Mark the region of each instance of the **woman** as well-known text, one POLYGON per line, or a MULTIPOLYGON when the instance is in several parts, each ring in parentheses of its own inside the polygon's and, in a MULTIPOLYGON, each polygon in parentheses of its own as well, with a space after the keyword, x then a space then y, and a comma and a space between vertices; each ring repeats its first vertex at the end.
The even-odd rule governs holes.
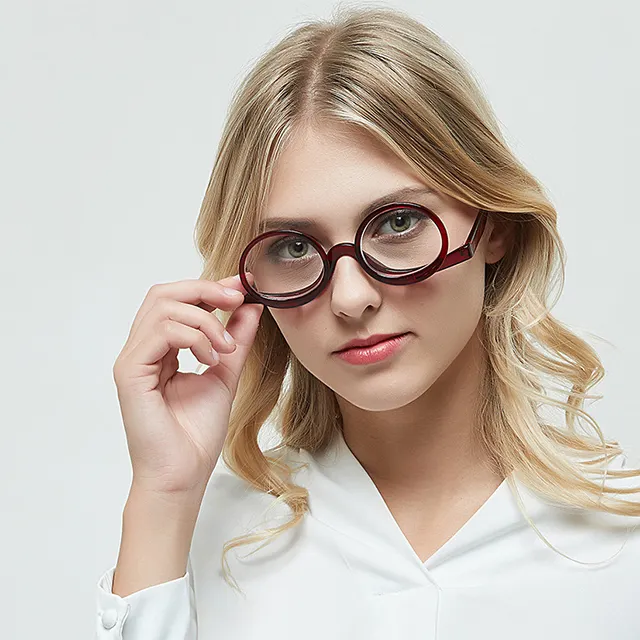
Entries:
POLYGON ((433 32, 401 12, 378 8, 341 10, 331 22, 306 22, 260 58, 234 98, 197 225, 197 244, 205 263, 201 279, 154 285, 144 300, 114 370, 133 468, 133 482, 123 516, 123 535, 117 564, 101 577, 97 593, 97 638, 184 640, 226 638, 541 638, 638 638, 640 626, 633 604, 640 585, 640 505, 624 497, 638 492, 639 469, 625 469, 625 455, 616 441, 607 441, 582 404, 605 371, 593 349, 550 314, 549 294, 564 274, 564 249, 556 228, 556 212, 540 184, 509 151, 489 106, 461 58, 433 32), (178 349, 188 347, 207 369, 202 373, 178 373, 178 349), (280 433, 281 445, 262 451, 257 436, 268 419, 280 433), (551 406, 563 409, 566 421, 555 424, 542 414, 551 406), (344 350, 355 341, 378 346, 344 350), (246 544, 251 555, 226 552, 246 544), (577 429, 577 417, 591 428, 577 429))

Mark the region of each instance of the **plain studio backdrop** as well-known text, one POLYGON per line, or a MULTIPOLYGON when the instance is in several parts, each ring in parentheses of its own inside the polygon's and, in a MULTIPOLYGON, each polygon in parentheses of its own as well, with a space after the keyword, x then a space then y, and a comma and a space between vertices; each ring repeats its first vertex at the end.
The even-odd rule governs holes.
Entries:
MULTIPOLYGON (((330 16, 334 2, 281 0, 276 3, 122 0, 98 3, 75 0, 3 2, 0 18, 0 182, 2 297, 2 571, 1 589, 2 638, 64 640, 93 637, 95 586, 100 575, 115 561, 120 539, 122 511, 132 476, 111 370, 137 310, 151 284, 200 277, 200 261, 193 242, 193 231, 231 94, 255 59, 301 19, 330 16)), ((608 373, 595 390, 605 398, 588 406, 608 437, 617 439, 637 456, 640 452, 640 422, 638 415, 640 296, 638 175, 640 135, 640 43, 636 32, 640 9, 635 0, 599 2, 541 0, 526 3, 509 0, 419 0, 385 3, 409 12, 443 37, 472 64, 515 152, 547 188, 558 211, 560 230, 568 252, 566 287, 553 313, 597 347, 608 373)), ((181 354, 182 369, 195 369, 196 359, 188 352, 181 354)))

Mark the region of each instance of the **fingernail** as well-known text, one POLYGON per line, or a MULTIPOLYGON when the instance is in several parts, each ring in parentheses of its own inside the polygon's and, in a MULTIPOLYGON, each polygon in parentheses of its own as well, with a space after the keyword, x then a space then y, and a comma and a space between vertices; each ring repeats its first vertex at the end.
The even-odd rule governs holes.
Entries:
POLYGON ((231 288, 225 287, 224 286, 223 290, 225 294, 231 297, 237 296, 238 294, 242 295, 242 292, 239 291, 231 288))
POLYGON ((223 334, 224 339, 228 344, 233 345, 235 342, 232 336, 225 330, 223 334))

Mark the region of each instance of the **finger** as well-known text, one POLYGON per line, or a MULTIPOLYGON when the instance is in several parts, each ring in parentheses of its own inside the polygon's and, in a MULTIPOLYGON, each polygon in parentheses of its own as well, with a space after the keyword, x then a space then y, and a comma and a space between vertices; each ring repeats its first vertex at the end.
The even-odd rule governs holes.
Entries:
POLYGON ((167 298, 161 298, 147 315, 143 323, 151 325, 145 331, 150 332, 155 330, 152 325, 158 325, 167 318, 200 330, 206 335, 214 349, 220 353, 231 353, 237 348, 232 336, 228 342, 225 338, 225 327, 215 314, 208 312, 197 306, 167 298))
POLYGON ((197 329, 172 320, 167 319, 159 325, 158 330, 148 335, 135 346, 122 361, 119 369, 120 375, 132 379, 149 375, 148 367, 157 363, 172 349, 190 349, 196 359, 207 366, 213 366, 218 363, 211 351, 211 345, 206 335, 197 329))
MULTIPOLYGON (((238 274, 237 275, 218 281, 222 283, 224 282, 226 287, 239 291, 244 295, 247 291, 242 282, 238 274)), ((253 276, 250 272, 245 272, 246 277, 249 283, 249 284, 253 284, 255 280, 253 276)), ((215 309, 205 303, 201 303, 201 307, 210 312, 215 309)))
POLYGON ((236 350, 230 354, 220 353, 220 364, 214 368, 210 368, 200 375, 217 375, 230 391, 233 397, 235 395, 237 384, 246 360, 254 342, 261 316, 265 307, 260 304, 249 304, 241 306, 234 311, 226 324, 226 329, 235 339, 237 346, 236 350))
POLYGON ((244 298, 240 295, 232 296, 225 295, 224 288, 238 290, 232 287, 227 287, 231 278, 216 282, 203 279, 194 279, 153 285, 149 290, 134 319, 128 337, 134 341, 143 320, 159 299, 167 297, 182 302, 197 305, 205 303, 214 308, 230 311, 242 304, 244 298))

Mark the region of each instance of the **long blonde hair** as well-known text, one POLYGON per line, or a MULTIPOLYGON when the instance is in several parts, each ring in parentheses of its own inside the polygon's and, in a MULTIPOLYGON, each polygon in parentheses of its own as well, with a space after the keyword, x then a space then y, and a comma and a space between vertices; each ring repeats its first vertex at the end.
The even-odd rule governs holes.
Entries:
MULTIPOLYGON (((259 59, 238 88, 231 103, 195 231, 195 241, 204 262, 202 278, 216 280, 236 274, 241 251, 256 236, 274 165, 287 141, 300 129, 316 122, 351 123, 382 142, 437 189, 465 203, 489 210, 496 221, 507 220, 515 224, 514 242, 500 262, 487 265, 481 340, 490 364, 483 385, 477 430, 495 468, 517 492, 512 475, 542 496, 570 506, 640 517, 640 504, 614 498, 606 494, 640 492, 640 488, 611 488, 603 481, 608 477, 640 477, 640 469, 607 470, 606 465, 623 452, 617 441, 606 441, 595 419, 583 407, 585 400, 602 398, 586 392, 604 377, 604 367, 593 348, 550 314, 564 285, 565 251, 556 227, 556 211, 540 184, 509 150, 491 109, 463 58, 430 29, 396 8, 336 7, 330 20, 310 20, 298 25, 259 59), (541 409, 544 405, 563 409, 565 426, 559 427, 542 419, 541 409), (586 421, 593 433, 577 431, 576 418, 586 421), (558 399, 546 393, 554 389, 562 393, 558 399), (601 481, 588 478, 596 470, 601 481), (549 301, 555 286, 558 295, 549 301)), ((299 364, 269 312, 264 312, 241 377, 222 454, 225 465, 252 486, 287 504, 293 515, 284 525, 228 541, 223 547, 222 562, 224 577, 229 583, 225 554, 232 548, 275 536, 300 523, 308 508, 308 491, 292 482, 292 469, 271 453, 291 447, 316 452, 328 445, 342 425, 335 393, 299 364), (258 444, 258 433, 267 419, 278 429, 282 444, 264 453, 258 444)), ((230 315, 216 311, 225 323, 230 315)))

